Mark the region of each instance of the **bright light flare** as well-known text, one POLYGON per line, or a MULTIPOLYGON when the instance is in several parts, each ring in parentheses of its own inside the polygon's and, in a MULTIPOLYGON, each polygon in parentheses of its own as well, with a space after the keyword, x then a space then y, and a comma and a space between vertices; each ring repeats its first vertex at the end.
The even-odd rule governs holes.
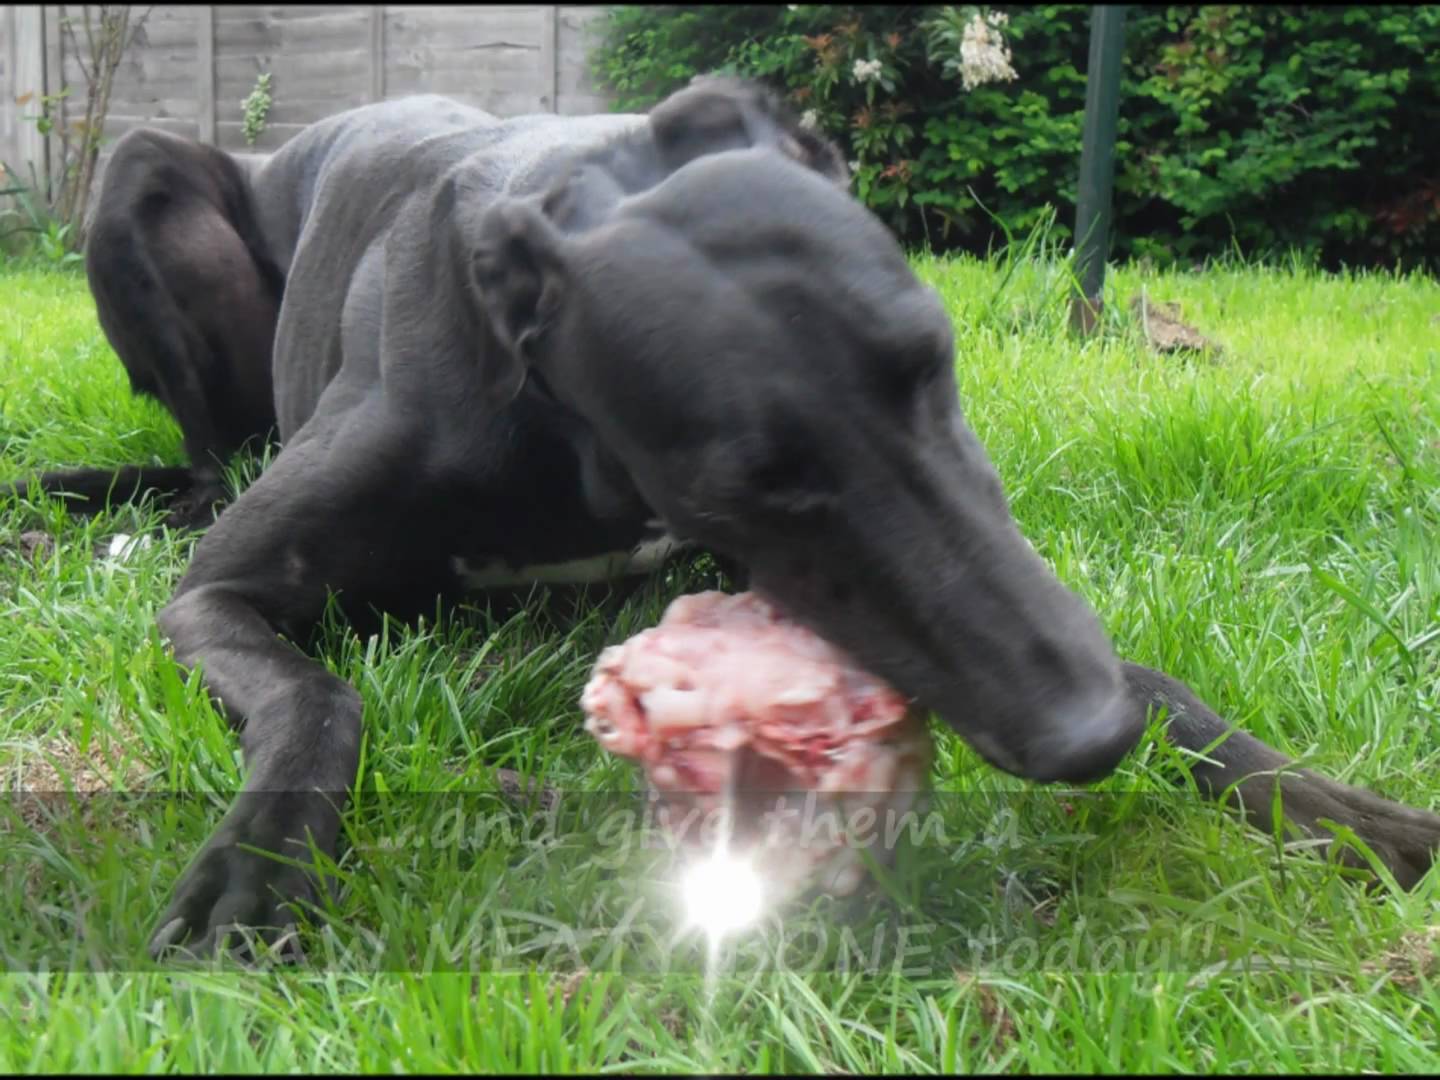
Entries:
POLYGON ((717 852, 690 866, 681 881, 682 900, 689 925, 700 927, 712 941, 745 928, 758 920, 762 912, 764 896, 763 884, 759 874, 748 860, 723 852, 717 852))

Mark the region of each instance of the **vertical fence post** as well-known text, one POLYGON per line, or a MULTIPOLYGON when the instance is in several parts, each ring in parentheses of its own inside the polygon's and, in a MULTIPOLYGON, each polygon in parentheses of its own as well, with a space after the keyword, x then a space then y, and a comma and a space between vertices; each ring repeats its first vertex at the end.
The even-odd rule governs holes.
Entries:
MULTIPOLYGON (((43 5, 41 9, 45 54, 44 78, 44 94, 59 95, 65 89, 65 78, 61 21, 65 16, 65 5, 43 5)), ((67 112, 65 99, 55 101, 51 114, 53 125, 46 139, 46 173, 47 197, 54 206, 61 197, 64 182, 67 112)))
POLYGON ((381 5, 371 5, 370 13, 369 75, 370 79, 369 100, 373 103, 384 101, 385 94, 385 7, 381 5))
POLYGON ((13 26, 13 36, 7 45, 14 98, 27 98, 26 102, 6 102, 13 118, 14 157, 6 163, 19 171, 13 179, 29 185, 29 166, 34 165, 36 179, 48 199, 48 141, 32 118, 39 115, 46 90, 45 10, 39 5, 14 5, 6 8, 7 29, 13 26))
POLYGON ((538 63, 541 88, 539 98, 539 107, 553 113, 558 111, 559 51, 558 45, 559 25, 559 7, 554 5, 543 6, 538 63))
POLYGON ((1092 15, 1075 234, 1080 295, 1074 298, 1070 324, 1082 333, 1089 333, 1097 325, 1101 309, 1105 266, 1109 248, 1115 151, 1125 12, 1125 6, 1099 5, 1092 7, 1092 15))
POLYGON ((216 72, 214 49, 215 41, 214 8, 208 4, 195 7, 197 32, 197 82, 196 115, 199 141, 215 146, 217 139, 215 88, 216 72))

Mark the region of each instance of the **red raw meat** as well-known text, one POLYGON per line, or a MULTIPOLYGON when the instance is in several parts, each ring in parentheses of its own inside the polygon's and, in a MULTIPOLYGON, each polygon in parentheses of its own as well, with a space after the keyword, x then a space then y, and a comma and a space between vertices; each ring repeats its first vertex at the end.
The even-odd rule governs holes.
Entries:
MULTIPOLYGON (((794 796, 815 793, 811 811, 843 806, 842 816, 865 804, 879 813, 909 806, 927 771, 930 744, 923 721, 897 691, 856 666, 847 656, 758 595, 705 592, 673 600, 659 625, 601 653, 581 700, 587 730, 609 751, 638 761, 667 810, 685 805, 710 810, 728 806, 738 834, 752 835, 755 815, 772 804, 756 795, 791 792, 789 806, 800 806, 794 796)), ((844 839, 815 841, 813 827, 804 853, 795 851, 799 823, 780 836, 771 822, 765 843, 785 846, 786 867, 804 866, 806 877, 841 851, 844 839)), ((834 891, 850 891, 859 873, 848 872, 830 885, 834 891)))

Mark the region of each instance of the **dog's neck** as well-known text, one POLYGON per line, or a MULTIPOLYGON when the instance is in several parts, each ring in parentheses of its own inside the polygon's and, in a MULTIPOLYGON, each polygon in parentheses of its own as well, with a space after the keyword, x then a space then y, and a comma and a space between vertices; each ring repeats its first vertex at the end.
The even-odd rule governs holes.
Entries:
POLYGON ((801 126, 793 111, 776 95, 753 85, 744 87, 745 106, 732 116, 716 108, 714 95, 728 86, 733 92, 738 85, 727 79, 709 79, 710 89, 693 85, 687 103, 677 106, 675 98, 659 107, 645 121, 580 150, 557 166, 554 180, 542 198, 543 211, 562 231, 585 231, 607 220, 621 200, 653 189, 690 162, 707 155, 754 146, 765 146, 818 172, 840 186, 848 188, 851 178, 839 150, 822 136, 801 126))
POLYGON ((654 188, 673 172, 663 161, 649 125, 645 124, 606 139, 599 144, 577 152, 557 170, 557 177, 541 198, 542 211, 562 231, 574 233, 587 231, 605 223, 623 199, 654 188))

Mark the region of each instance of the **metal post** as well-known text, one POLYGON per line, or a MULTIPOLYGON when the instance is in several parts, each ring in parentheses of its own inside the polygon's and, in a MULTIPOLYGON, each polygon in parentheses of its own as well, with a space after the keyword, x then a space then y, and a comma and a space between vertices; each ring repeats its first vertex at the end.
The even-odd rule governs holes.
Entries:
POLYGON ((1126 6, 1093 6, 1076 214, 1077 272, 1081 293, 1073 300, 1071 325, 1082 333, 1091 332, 1097 323, 1101 307, 1105 265, 1109 248, 1115 149, 1126 6))
POLYGON ((195 12, 197 52, 196 69, 197 85, 195 105, 197 129, 197 136, 200 142, 217 146, 217 116, 215 90, 217 75, 215 60, 215 10, 213 5, 197 5, 191 9, 195 12))

